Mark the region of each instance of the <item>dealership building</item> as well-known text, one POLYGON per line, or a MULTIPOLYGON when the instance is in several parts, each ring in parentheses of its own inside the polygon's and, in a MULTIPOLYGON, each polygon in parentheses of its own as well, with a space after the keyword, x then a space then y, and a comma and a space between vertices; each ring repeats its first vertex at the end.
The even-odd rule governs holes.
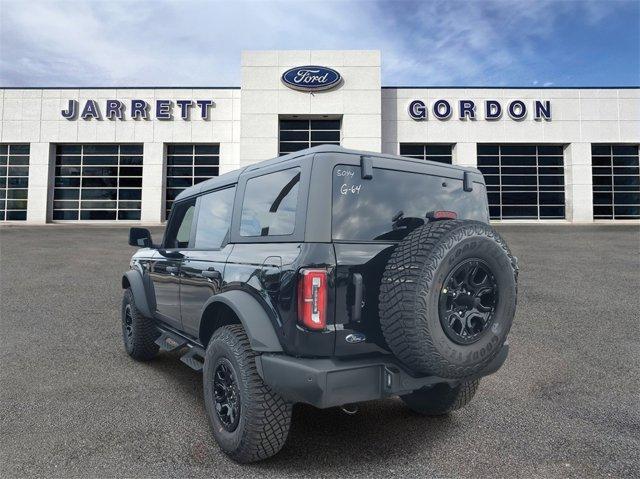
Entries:
POLYGON ((348 148, 476 167, 485 175, 492 220, 500 221, 565 222, 637 222, 640 218, 640 88, 546 88, 381 86, 381 57, 379 51, 252 51, 241 54, 241 86, 165 88, 0 88, 0 221, 4 223, 93 222, 126 222, 156 224, 163 222, 175 196, 184 188, 208 178, 263 160, 321 144, 335 144, 348 148))

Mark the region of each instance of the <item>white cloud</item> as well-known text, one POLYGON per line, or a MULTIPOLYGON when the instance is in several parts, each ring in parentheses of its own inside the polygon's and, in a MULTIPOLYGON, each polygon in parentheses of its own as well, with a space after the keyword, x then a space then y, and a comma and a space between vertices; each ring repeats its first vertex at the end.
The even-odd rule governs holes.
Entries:
POLYGON ((180 86, 239 85, 240 51, 246 49, 381 49, 383 57, 383 84, 503 84, 519 80, 529 84, 534 74, 537 44, 555 34, 556 18, 581 11, 592 22, 601 21, 607 13, 599 4, 576 2, 551 3, 547 1, 506 2, 442 2, 288 1, 276 2, 136 1, 65 1, 54 2, 23 2, 3 1, 0 6, 0 83, 6 86, 17 85, 109 86, 114 85, 176 85, 180 86))

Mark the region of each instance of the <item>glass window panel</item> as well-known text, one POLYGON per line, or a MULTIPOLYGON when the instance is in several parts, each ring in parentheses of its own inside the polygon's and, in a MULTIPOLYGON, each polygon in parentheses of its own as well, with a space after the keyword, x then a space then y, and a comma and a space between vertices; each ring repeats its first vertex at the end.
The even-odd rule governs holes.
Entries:
POLYGON ((79 189, 62 189, 56 188, 54 191, 54 199, 78 199, 79 197, 79 189))
POLYGON ((256 236, 289 235, 294 232, 298 193, 301 172, 298 167, 265 175, 251 179, 247 183, 242 210, 240 232, 241 236, 256 236))
POLYGON ((142 184, 142 178, 122 178, 122 176, 119 180, 119 187, 137 188, 141 188, 142 184))
POLYGON ((7 194, 7 190, 5 189, 0 189, 0 199, 5 199, 7 194))
POLYGON ((198 165, 205 166, 218 166, 219 164, 219 156, 210 156, 206 155, 204 156, 195 156, 194 159, 194 163, 197 167, 198 165))
POLYGON ((486 144, 478 144, 477 147, 477 154, 480 155, 497 155, 499 149, 498 145, 486 144))
POLYGON ((534 219, 538 218, 538 206, 508 206, 502 205, 502 214, 503 218, 522 219, 534 219))
POLYGON ((169 144, 167 147, 167 153, 170 154, 189 155, 193 155, 193 145, 169 144))
POLYGON ((10 144, 8 150, 10 155, 11 154, 20 154, 29 155, 30 153, 30 145, 28 144, 10 144))
POLYGON ((309 130, 309 120, 280 120, 280 130, 309 130))
POLYGON ((640 217, 640 205, 620 205, 616 204, 614 207, 614 215, 616 218, 619 217, 636 218, 640 217))
POLYGON ((143 157, 141 156, 120 156, 120 165, 142 166, 143 162, 143 157))
POLYGON ((29 164, 29 156, 21 155, 13 155, 8 157, 8 161, 9 165, 16 166, 28 166, 29 164))
POLYGON ((548 185, 564 185, 564 175, 538 175, 539 184, 541 189, 548 185))
POLYGON ((532 145, 524 145, 520 144, 510 145, 500 145, 501 155, 519 155, 534 156, 535 158, 536 152, 536 146, 532 145))
POLYGON ((80 220, 116 220, 116 211, 100 210, 81 210, 80 215, 80 220))
POLYGON ((564 173, 564 168, 562 167, 539 167, 538 171, 540 175, 563 175, 564 173))
POLYGON ((640 176, 635 175, 631 176, 626 176, 616 175, 618 176, 614 176, 614 185, 635 186, 636 186, 640 185, 640 176))
POLYGON ((191 165, 193 161, 193 157, 191 156, 185 156, 187 155, 182 156, 168 155, 167 158, 167 165, 170 166, 178 166, 191 165))
MULTIPOLYGON (((6 187, 9 188, 27 188, 28 186, 28 177, 10 177, 6 179, 6 187)), ((0 182, 0 187, 5 187, 4 182, 0 182)))
POLYGON ((598 175, 611 176, 613 171, 611 167, 594 167, 596 166, 592 167, 592 174, 594 175, 598 175))
POLYGON ((25 221, 26 219, 26 211, 6 211, 6 220, 9 221, 25 221))
POLYGON ((81 156, 58 156, 56 159, 56 165, 80 165, 81 163, 81 156))
POLYGON ((501 156, 501 166, 536 166, 537 161, 535 155, 527 157, 523 156, 501 156))
POLYGON ((499 165, 499 157, 497 156, 479 156, 478 159, 478 166, 495 166, 499 165))
POLYGON ((117 166, 118 164, 118 156, 112 156, 99 155, 95 156, 83 156, 83 165, 87 165, 91 166, 96 165, 105 165, 112 166, 110 165, 117 166))
POLYGON ((97 155, 114 154, 118 154, 118 145, 114 144, 85 144, 82 151, 83 155, 97 155))
POLYGON ((109 199, 113 200, 117 199, 117 195, 118 191, 117 189, 106 189, 100 188, 102 189, 82 189, 82 194, 81 196, 83 200, 90 199, 109 199))
POLYGON ((175 212, 171 217, 165 235, 164 244, 166 248, 187 248, 189 244, 195 209, 195 197, 186 201, 180 202, 175 204, 175 212))
POLYGON ((200 145, 195 145, 195 156, 202 155, 219 155, 219 144, 202 144, 200 145))
POLYGON ((77 210, 79 207, 79 201, 53 201, 53 206, 55 210, 62 209, 73 209, 77 210))
POLYGON ((425 152, 425 144, 400 144, 400 155, 403 156, 416 155, 420 157, 424 156, 425 152))
POLYGON ((168 176, 167 181, 167 186, 170 187, 177 188, 181 188, 183 189, 187 187, 192 186, 193 182, 194 181, 190 178, 177 178, 173 177, 169 178, 168 176))
POLYGON ((193 170, 191 166, 187 167, 171 167, 167 168, 167 175, 172 176, 185 176, 190 177, 192 176, 193 170))
POLYGON ((622 167, 623 166, 638 166, 639 164, 639 160, 637 156, 636 157, 628 156, 614 156, 613 159, 613 165, 616 166, 622 167))
POLYGON ((600 145, 592 144, 592 155, 600 155, 609 156, 612 154, 611 145, 600 145))
POLYGON ((120 154, 123 155, 142 155, 143 153, 143 145, 139 144, 124 144, 120 145, 120 154))
POLYGON ((82 187, 101 188, 116 187, 119 180, 115 177, 87 177, 82 179, 82 187))
POLYGON ((53 213, 53 219, 56 220, 77 220, 78 218, 78 211, 76 210, 54 210, 53 213))
POLYGON ((222 190, 203 195, 200 199, 200 203, 196 228, 195 245, 195 249, 218 249, 228 236, 231 220, 231 214, 233 207, 235 188, 228 188, 222 190))
MULTIPOLYGON (((615 203, 621 205, 640 205, 640 192, 619 192, 615 191, 615 203)), ((611 203, 611 201, 608 202, 611 203)))
POLYGON ((300 141, 309 142, 309 131, 307 130, 294 131, 290 131, 280 130, 280 141, 300 141))
POLYGON ((6 191, 6 197, 9 199, 24 199, 26 200, 28 196, 28 190, 26 189, 10 189, 8 190, 2 190, 3 192, 6 191))
POLYGON ((139 210, 119 210, 118 213, 118 220, 140 220, 141 216, 141 211, 139 210))
POLYGON ((636 145, 612 145, 612 155, 632 155, 639 156, 638 146, 636 145))
POLYGON ((216 167, 195 167, 194 170, 194 176, 200 176, 213 177, 218 175, 218 168, 216 167))
POLYGON ((541 166, 563 166, 563 157, 561 156, 539 156, 538 159, 538 164, 541 166))
POLYGON ((452 151, 452 145, 426 144, 426 155, 451 155, 452 151))
POLYGON ((311 131, 311 142, 323 142, 325 141, 330 142, 340 142, 340 131, 311 131))
POLYGON ((80 185, 80 178, 78 177, 74 178, 62 177, 56 177, 55 180, 55 186, 58 187, 79 187, 80 185))
POLYGON ((0 155, 0 166, 6 166, 8 162, 8 157, 5 155, 0 155))
POLYGON ((27 207, 27 201, 25 200, 11 200, 7 199, 6 204, 6 208, 9 209, 26 209, 27 207))
POLYGON ((82 151, 82 145, 57 145, 56 150, 56 154, 59 155, 69 155, 80 154, 82 151))
POLYGON ((490 205, 489 208, 490 219, 500 219, 500 207, 496 205, 490 205))
POLYGON ((501 196, 503 205, 515 205, 524 204, 533 205, 537 204, 538 200, 538 196, 536 192, 503 192, 501 196))
POLYGON ((537 171, 536 166, 530 167, 524 167, 520 166, 514 167, 505 167, 503 166, 501 170, 503 175, 536 175, 537 171))
POLYGON ((310 120, 310 130, 340 130, 340 120, 310 120))
POLYGON ((613 170, 613 174, 616 175, 633 175, 637 176, 640 175, 640 168, 636 167, 614 167, 613 170))
POLYGON ((563 154, 563 146, 561 145, 538 145, 538 155, 557 155, 561 158, 563 154))
POLYGON ((593 157, 592 160, 592 165, 595 166, 599 166, 604 167, 609 166, 610 168, 612 164, 612 160, 611 157, 593 157))
POLYGON ((530 176, 512 175, 504 175, 503 173, 502 177, 502 184, 507 185, 528 185, 535 186, 537 183, 537 179, 535 175, 530 176))
POLYGON ((558 192, 539 192, 539 203, 542 205, 557 205, 565 203, 565 197, 564 193, 558 192))
POLYGON ((0 155, 7 155, 8 153, 8 146, 10 145, 4 144, 0 144, 0 155))
POLYGON ((613 202, 613 194, 609 192, 608 193, 602 192, 594 192, 593 195, 593 200, 594 204, 612 204, 613 202))
POLYGON ((540 218, 559 219, 565 219, 565 206, 561 206, 540 206, 540 218))
POLYGON ((82 176, 118 176, 118 167, 100 167, 92 166, 90 167, 83 167, 82 172, 82 176))
POLYGON ((9 166, 7 171, 7 175, 11 177, 12 176, 23 176, 28 177, 29 168, 27 167, 15 167, 9 166))
POLYGON ((141 189, 120 189, 119 192, 119 198, 122 200, 140 200, 141 198, 141 189))
POLYGON ((141 207, 141 202, 137 201, 119 201, 118 204, 118 208, 121 209, 135 209, 139 210, 141 207))
POLYGON ((82 209, 117 209, 117 201, 81 201, 81 205, 80 205, 82 209))
POLYGON ((142 176, 142 168, 140 167, 124 167, 120 166, 119 172, 120 176, 142 176))

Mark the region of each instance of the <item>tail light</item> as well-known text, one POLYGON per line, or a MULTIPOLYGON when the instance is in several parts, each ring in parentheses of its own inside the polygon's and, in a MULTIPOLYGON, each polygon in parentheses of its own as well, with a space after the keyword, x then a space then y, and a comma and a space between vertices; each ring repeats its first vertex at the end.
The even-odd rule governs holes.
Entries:
POLYGON ((301 269, 298 284, 298 320, 301 325, 308 329, 315 330, 324 330, 326 326, 327 294, 327 271, 322 269, 301 269))

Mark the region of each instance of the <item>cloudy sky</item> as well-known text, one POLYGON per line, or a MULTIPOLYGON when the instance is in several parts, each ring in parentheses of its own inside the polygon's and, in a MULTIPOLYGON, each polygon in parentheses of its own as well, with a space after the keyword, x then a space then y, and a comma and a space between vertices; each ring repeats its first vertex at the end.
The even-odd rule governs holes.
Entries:
POLYGON ((239 86, 240 51, 263 49, 380 49, 383 55, 382 85, 602 86, 640 84, 640 0, 588 0, 456 1, 280 1, 112 1, 22 1, 0 0, 0 86, 239 86))

